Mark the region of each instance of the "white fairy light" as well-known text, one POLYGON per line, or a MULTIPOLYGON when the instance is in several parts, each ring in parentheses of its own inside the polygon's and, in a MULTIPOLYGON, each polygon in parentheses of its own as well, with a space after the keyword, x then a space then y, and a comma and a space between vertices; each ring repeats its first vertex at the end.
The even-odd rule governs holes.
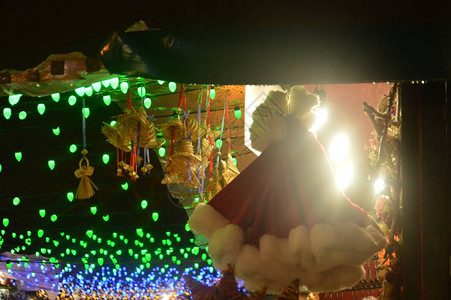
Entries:
POLYGON ((379 194, 384 190, 385 186, 385 182, 382 178, 378 178, 375 182, 374 184, 374 188, 376 193, 379 194))
POLYGON ((332 162, 334 162, 342 160, 348 156, 349 155, 350 145, 349 138, 344 134, 338 134, 333 138, 331 143, 329 153, 330 151, 330 158, 332 162))

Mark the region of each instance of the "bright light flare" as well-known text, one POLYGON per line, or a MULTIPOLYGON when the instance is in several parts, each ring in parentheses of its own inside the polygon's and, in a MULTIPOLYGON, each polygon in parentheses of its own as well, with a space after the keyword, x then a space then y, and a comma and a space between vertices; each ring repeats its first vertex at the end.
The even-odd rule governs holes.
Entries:
POLYGON ((328 112, 326 108, 322 107, 319 107, 315 109, 314 108, 313 112, 315 116, 315 121, 311 128, 309 130, 310 132, 315 133, 321 128, 321 126, 325 124, 328 118, 328 112))
POLYGON ((354 174, 354 168, 352 164, 346 164, 336 170, 336 181, 338 186, 341 190, 345 190, 349 185, 352 181, 354 174))
POLYGON ((374 188, 376 193, 379 194, 385 189, 385 182, 382 178, 378 178, 375 182, 374 184, 374 188))
POLYGON ((349 155, 350 147, 350 142, 348 137, 344 134, 338 134, 333 138, 331 143, 330 146, 330 158, 332 162, 336 162, 340 161, 344 159, 349 155))

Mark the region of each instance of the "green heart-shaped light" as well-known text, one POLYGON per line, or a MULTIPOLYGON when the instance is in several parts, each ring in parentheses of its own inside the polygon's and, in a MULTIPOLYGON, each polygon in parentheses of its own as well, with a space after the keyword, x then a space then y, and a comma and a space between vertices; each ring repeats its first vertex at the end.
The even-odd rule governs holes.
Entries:
POLYGON ((49 170, 53 170, 55 167, 55 161, 53 160, 49 160, 48 163, 48 167, 51 169, 49 170))
POLYGON ((85 92, 85 88, 83 87, 78 87, 80 88, 76 88, 75 91, 76 94, 81 97, 84 96, 85 92))
POLYGON ((50 97, 54 100, 52 101, 59 102, 60 98, 60 93, 54 93, 50 95, 52 96, 50 97))
POLYGON ((89 238, 92 238, 93 234, 93 230, 88 230, 87 229, 86 234, 89 238))
POLYGON ((7 218, 3 218, 3 226, 6 227, 9 225, 9 219, 7 218))
POLYGON ((89 208, 91 209, 90 210, 93 215, 95 215, 97 212, 97 206, 93 206, 89 208))
POLYGON ((102 86, 101 82, 94 82, 96 83, 92 83, 92 85, 91 85, 94 90, 94 91, 99 92, 101 89, 101 84, 102 86))
POLYGON ((90 113, 90 109, 87 107, 83 108, 82 109, 82 113, 85 119, 87 119, 89 117, 90 113))
POLYGON ((44 218, 46 214, 46 210, 44 209, 40 209, 39 212, 39 216, 40 214, 41 218, 44 218))
POLYGON ((69 192, 65 195, 67 196, 67 200, 71 202, 74 200, 74 194, 73 192, 69 192))
POLYGON ((116 89, 118 87, 119 83, 119 78, 117 77, 110 79, 110 84, 113 89, 116 89))
POLYGON ((44 114, 46 109, 45 104, 41 103, 40 102, 37 106, 38 113, 41 115, 43 115, 44 114))
POLYGON ((22 152, 15 152, 15 157, 18 162, 20 162, 22 158, 22 152))
POLYGON ((60 127, 55 127, 57 128, 53 128, 52 131, 54 135, 59 136, 60 132, 60 127))
POLYGON ((129 186, 127 182, 126 182, 122 184, 121 185, 122 189, 124 190, 128 190, 129 186))
POLYGON ((108 222, 110 217, 109 215, 104 215, 106 216, 102 216, 103 220, 106 222, 108 222))
POLYGON ((128 83, 124 81, 125 82, 121 82, 120 85, 121 92, 124 94, 126 94, 128 90, 129 86, 129 84, 128 83))
POLYGON ((86 87, 85 87, 84 91, 87 96, 90 97, 92 96, 93 92, 93 88, 90 86, 86 87))

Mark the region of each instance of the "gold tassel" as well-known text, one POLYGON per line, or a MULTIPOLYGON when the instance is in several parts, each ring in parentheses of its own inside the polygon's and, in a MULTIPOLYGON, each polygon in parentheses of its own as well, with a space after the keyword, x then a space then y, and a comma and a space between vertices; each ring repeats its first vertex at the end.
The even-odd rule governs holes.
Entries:
MULTIPOLYGON (((93 174, 95 168, 89 165, 89 160, 84 156, 79 163, 79 168, 74 173, 76 177, 81 179, 76 193, 75 198, 80 199, 88 199, 95 195, 94 188, 98 190, 97 186, 95 185, 89 177, 93 174), (81 165, 84 160, 87 165, 81 165)), ((85 148, 81 153, 85 156, 88 152, 85 148)))

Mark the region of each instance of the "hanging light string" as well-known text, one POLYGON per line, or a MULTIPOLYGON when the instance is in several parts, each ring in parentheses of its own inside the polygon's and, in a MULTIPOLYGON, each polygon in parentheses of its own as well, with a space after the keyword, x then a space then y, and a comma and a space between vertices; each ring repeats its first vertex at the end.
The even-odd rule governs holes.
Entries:
MULTIPOLYGON (((211 134, 208 138, 208 139, 210 146, 211 152, 210 150, 209 167, 209 192, 211 195, 212 188, 211 184, 213 176, 213 148, 214 148, 212 139, 211 134)), ((206 122, 207 126, 207 130, 210 130, 210 117, 211 101, 209 98, 211 86, 208 86, 207 92, 206 95, 207 115, 207 120, 206 122)))
MULTIPOLYGON (((202 168, 201 171, 199 167, 199 162, 196 166, 197 176, 199 181, 201 182, 201 186, 198 188, 198 192, 201 197, 203 193, 204 175, 204 169, 203 160, 201 161, 202 165, 201 164, 202 168), (202 176, 199 175, 202 174, 202 176)), ((197 110, 198 108, 197 114, 197 116, 199 127, 201 123, 201 109, 203 94, 203 85, 199 94, 198 93, 197 106, 197 110)), ((198 133, 197 150, 197 154, 201 156, 201 137, 198 133)))

